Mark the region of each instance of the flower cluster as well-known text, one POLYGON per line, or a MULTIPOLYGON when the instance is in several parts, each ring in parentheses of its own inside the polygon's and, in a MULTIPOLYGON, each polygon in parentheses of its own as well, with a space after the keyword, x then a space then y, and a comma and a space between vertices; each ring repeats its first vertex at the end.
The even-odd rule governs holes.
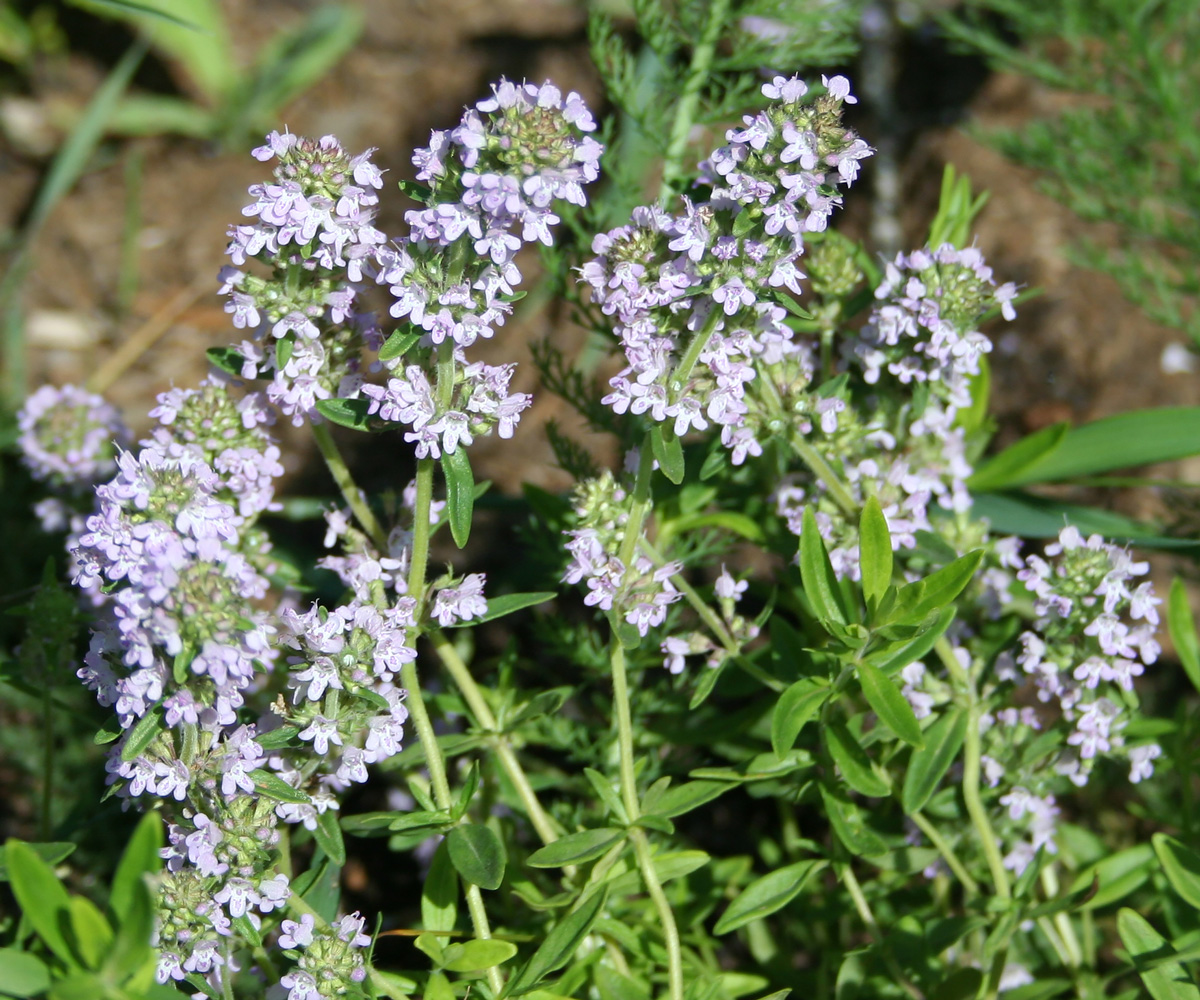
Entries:
POLYGON ((365 920, 357 912, 344 916, 331 927, 317 928, 312 914, 304 914, 299 921, 283 920, 278 943, 288 956, 297 962, 296 968, 281 978, 281 985, 287 989, 287 1000, 313 1000, 317 998, 366 997, 362 984, 366 977, 366 966, 362 950, 370 945, 372 939, 364 931, 365 920))
POLYGON ((185 720, 214 731, 232 724, 257 671, 271 659, 270 623, 253 604, 266 595, 270 544, 254 526, 255 518, 272 504, 274 478, 282 474, 278 450, 265 430, 273 415, 261 396, 252 394, 236 402, 221 383, 209 383, 197 391, 163 393, 156 414, 161 424, 137 453, 122 452, 115 479, 97 488, 98 511, 90 517, 74 551, 76 584, 89 593, 111 588, 113 619, 95 628, 90 651, 79 675, 105 705, 114 705, 122 727, 128 728, 160 700, 171 726, 185 720))
POLYGON ((67 530, 76 535, 83 527, 82 505, 85 498, 89 508, 91 488, 115 472, 117 452, 131 443, 132 437, 116 408, 97 395, 71 384, 58 388, 46 384, 29 396, 16 416, 19 434, 17 442, 23 461, 35 479, 44 482, 55 494, 37 503, 35 510, 45 531, 67 530))
POLYGON ((460 445, 469 446, 475 438, 496 431, 501 438, 511 438, 522 413, 533 400, 528 393, 508 391, 515 364, 493 366, 479 362, 468 364, 461 348, 454 346, 455 388, 448 407, 437 407, 433 387, 421 366, 409 364, 402 373, 389 378, 385 386, 365 384, 361 391, 370 401, 368 413, 384 420, 403 423, 412 427, 404 439, 414 444, 417 458, 433 457, 452 452, 460 445))
POLYGON ((875 385, 885 371, 903 384, 929 382, 932 390, 946 401, 951 411, 970 405, 969 377, 980 372, 980 357, 993 349, 990 339, 976 329, 980 317, 997 305, 1007 321, 1016 317, 1012 302, 1018 291, 1013 282, 997 287, 981 253, 974 247, 959 249, 946 243, 935 249, 921 249, 907 255, 901 253, 887 265, 884 279, 874 292, 879 303, 856 339, 847 342, 846 353, 862 368, 865 382, 875 385))
POLYGON ((868 146, 840 125, 839 110, 849 91, 843 77, 827 81, 830 90, 811 104, 800 103, 808 90, 798 79, 779 79, 762 90, 778 102, 726 134, 730 144, 716 151, 703 167, 703 180, 713 187, 711 200, 697 205, 685 197, 682 213, 672 216, 654 206, 635 209, 631 223, 594 239, 594 258, 581 269, 595 305, 612 320, 629 364, 610 381, 613 391, 602 400, 617 412, 648 413, 654 421, 670 423, 677 435, 716 424, 735 464, 761 452, 765 438, 798 424, 834 420, 840 401, 818 400, 805 392, 814 370, 809 347, 795 343, 787 319, 785 291, 800 294, 803 275, 796 266, 805 233, 823 231, 829 214, 840 201, 836 184, 852 182, 857 161, 870 153, 868 146))
POLYGON ((585 205, 584 185, 598 177, 598 159, 603 147, 588 135, 596 126, 578 93, 563 94, 553 85, 516 84, 503 79, 493 87, 493 95, 466 111, 457 129, 433 132, 430 146, 414 153, 419 179, 430 184, 426 208, 407 212, 410 236, 379 252, 379 279, 396 298, 389 312, 421 331, 421 345, 446 345, 454 367, 440 365, 435 388, 424 368, 385 355, 382 364, 394 373, 385 386, 363 386, 371 414, 410 426, 406 439, 415 444, 418 457, 437 457, 492 431, 509 438, 531 397, 508 391, 514 366, 469 365, 463 352, 480 338, 491 338, 511 312, 522 277, 514 258, 524 242, 553 243, 552 228, 559 223, 555 202, 585 205), (453 390, 442 383, 453 376, 453 390))
POLYGON ((596 479, 586 481, 577 487, 575 511, 580 527, 566 532, 569 539, 565 547, 572 558, 563 578, 564 582, 574 584, 585 582, 588 592, 585 603, 605 611, 615 610, 643 636, 665 620, 668 607, 682 597, 670 578, 681 570, 681 564, 671 563, 657 566, 645 553, 635 553, 628 566, 619 554, 629 516, 629 496, 616 483, 612 473, 607 471, 596 479))
MULTIPOLYGON (((1104 542, 1097 534, 1085 539, 1075 527, 1068 527, 1045 549, 1046 559, 1033 553, 1025 557, 1016 575, 1034 597, 1035 621, 1019 638, 1021 651, 1015 660, 1035 686, 1039 701, 1056 704, 1072 727, 1066 743, 1074 750, 1055 765, 1058 771, 1082 786, 1097 758, 1123 749, 1120 732, 1127 720, 1127 708, 1118 690, 1132 693, 1134 679, 1157 660, 1161 650, 1155 634, 1159 619, 1156 606, 1160 603, 1149 580, 1137 581, 1148 573, 1148 563, 1136 561, 1127 549, 1104 542)), ((1158 755, 1156 747, 1130 750, 1131 780, 1137 781, 1153 771, 1150 761, 1158 755)))
POLYGON ((245 379, 271 378, 266 394, 297 426, 320 417, 314 408, 319 400, 352 395, 361 383, 359 354, 364 346, 377 350, 381 341, 372 317, 357 310, 359 283, 375 274, 374 259, 387 238, 372 225, 383 175, 370 161, 373 149, 351 158, 332 135, 315 140, 273 131, 253 155, 262 162, 276 159, 275 183, 253 185, 249 191, 256 200, 242 211, 256 223, 231 227, 228 253, 236 267, 223 268, 221 293, 229 297, 225 307, 235 326, 254 335, 241 343, 231 365, 245 379), (269 279, 239 269, 253 258, 273 269, 269 279))

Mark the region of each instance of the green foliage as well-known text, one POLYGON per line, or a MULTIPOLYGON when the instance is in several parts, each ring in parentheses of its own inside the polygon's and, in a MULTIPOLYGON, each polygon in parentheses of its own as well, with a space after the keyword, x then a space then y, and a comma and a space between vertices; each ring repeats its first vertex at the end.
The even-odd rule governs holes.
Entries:
POLYGON ((1120 235, 1113 246, 1090 242, 1076 249, 1079 261, 1112 275, 1128 297, 1157 322, 1185 331, 1196 343, 1200 338, 1200 318, 1195 307, 1200 288, 1200 237, 1193 222, 1198 209, 1196 165, 1200 160, 1200 129, 1192 112, 1200 99, 1200 85, 1192 69, 1200 55, 1200 10, 1189 0, 1152 0, 1126 3, 1109 0, 1066 0, 1049 6, 1028 0, 971 0, 960 15, 948 16, 941 22, 952 38, 987 56, 995 66, 1029 76, 1067 97, 1063 111, 1020 128, 992 132, 988 140, 1017 163, 1039 170, 1049 193, 1086 220, 1116 225, 1120 235))

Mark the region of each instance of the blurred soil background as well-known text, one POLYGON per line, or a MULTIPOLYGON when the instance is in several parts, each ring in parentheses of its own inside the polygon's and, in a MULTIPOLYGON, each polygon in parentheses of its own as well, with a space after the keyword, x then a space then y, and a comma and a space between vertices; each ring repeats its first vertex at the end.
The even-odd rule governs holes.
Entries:
MULTIPOLYGON (((886 134, 895 139, 900 247, 922 244, 937 201, 943 165, 949 162, 992 197, 977 226, 978 242, 998 279, 1044 290, 1020 308, 1017 323, 994 328, 993 410, 1001 421, 1000 444, 1060 420, 1081 422, 1141 407, 1193 404, 1200 396, 1200 372, 1164 373, 1161 353, 1182 334, 1152 324, 1106 277, 1070 264, 1065 249, 1083 235, 1109 239, 1039 191, 1034 173, 1014 167, 971 131, 1021 123, 1046 112, 1056 98, 1024 78, 990 74, 979 59, 949 53, 932 27, 905 37, 897 47, 895 105, 881 110, 864 98, 851 121, 873 146, 886 134)), ((239 341, 216 292, 230 225, 240 221, 248 185, 268 178, 247 148, 226 152, 200 141, 162 136, 106 142, 79 183, 55 208, 37 237, 25 289, 28 385, 82 383, 131 339, 155 340, 107 390, 137 433, 146 430, 155 395, 172 385, 192 386, 205 375, 204 349, 239 341), (133 255, 121 252, 131 218, 135 219, 133 255)), ((316 86, 286 107, 277 124, 299 134, 336 134, 348 151, 378 147, 375 162, 388 171, 378 227, 399 234, 408 205, 393 182, 411 176, 410 151, 427 142, 430 128, 446 128, 501 75, 555 83, 581 92, 602 118, 598 79, 589 61, 583 0, 362 0, 366 29, 352 52, 316 86)), ((57 109, 85 104, 131 37, 120 26, 61 7, 70 48, 0 94, 0 234, 18 229, 61 135, 52 124, 57 109)), ((541 392, 514 442, 482 441, 471 451, 478 478, 491 478, 503 494, 516 494, 524 480, 554 490, 569 485, 555 465, 541 426, 547 418, 563 419, 574 434, 563 403, 541 392)), ((496 342, 479 344, 477 356, 489 361, 529 360, 528 343, 550 336, 571 358, 583 348, 583 332, 532 293, 496 342)), ((305 0, 225 0, 234 46, 246 59, 274 32, 312 11, 305 0)), ((350 449, 373 449, 363 468, 365 485, 395 483, 412 464, 397 438, 370 437, 340 434, 350 449)), ((333 491, 308 437, 282 426, 292 493, 328 494, 333 491)), ((848 202, 845 223, 853 236, 872 231, 874 161, 869 161, 848 202)), ((187 86, 174 69, 150 56, 134 80, 134 89, 164 92, 187 86)), ((511 536, 484 523, 474 533, 471 558, 511 558, 511 536)), ((0 765, 0 794, 16 813, 31 808, 12 763, 0 765)), ((1090 499, 1145 517, 1148 491, 1091 495, 1090 499)), ((523 363, 513 388, 533 389, 535 369, 523 363)), ((587 441, 607 462, 614 459, 611 442, 587 441)), ((7 831, 28 836, 19 816, 12 816, 7 831)), ((536 285, 536 258, 526 259, 530 288, 536 285)), ((863 66, 841 67, 857 83, 863 66)))

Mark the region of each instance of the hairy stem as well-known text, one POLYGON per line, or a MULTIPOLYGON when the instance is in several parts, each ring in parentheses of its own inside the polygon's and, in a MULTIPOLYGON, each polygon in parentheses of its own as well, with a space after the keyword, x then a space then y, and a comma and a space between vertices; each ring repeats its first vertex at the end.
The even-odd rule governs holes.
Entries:
POLYGON ((334 440, 328 423, 311 424, 315 441, 341 494, 356 518, 375 546, 384 554, 387 550, 387 536, 356 485, 344 460, 334 440))
POLYGON ((976 881, 968 872, 949 844, 937 829, 920 811, 910 814, 910 818, 942 856, 951 870, 969 894, 973 895, 979 893, 979 887, 976 881))
POLYGON ((502 767, 515 789, 537 834, 544 844, 550 844, 559 838, 560 832, 541 804, 507 735, 497 732, 496 720, 466 664, 443 632, 435 630, 428 635, 440 659, 482 727, 493 734, 492 743, 502 767))
POLYGON ((905 976, 890 949, 858 881, 849 863, 838 867, 838 874, 850 894, 856 910, 874 941, 878 945, 885 964, 894 979, 913 1000, 923 1000, 923 993, 905 976))
POLYGON ((666 896, 653 865, 653 859, 645 831, 637 826, 629 829, 629 836, 633 843, 640 870, 649 895, 656 908, 662 928, 668 959, 668 995, 671 1000, 683 1000, 684 990, 681 944, 676 921, 670 903, 666 896))
POLYGON ((822 481, 835 501, 849 518, 856 521, 860 512, 860 507, 827 460, 799 433, 792 437, 792 445, 797 454, 818 479, 822 481))

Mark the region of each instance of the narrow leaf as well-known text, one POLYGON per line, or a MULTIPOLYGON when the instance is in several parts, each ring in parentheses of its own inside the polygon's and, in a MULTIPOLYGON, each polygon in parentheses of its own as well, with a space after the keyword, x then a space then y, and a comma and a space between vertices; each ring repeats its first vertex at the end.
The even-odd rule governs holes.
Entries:
POLYGON ((1150 844, 1143 843, 1109 856, 1085 869, 1077 875, 1069 891, 1073 893, 1087 890, 1096 880, 1099 884, 1098 891, 1085 902, 1084 908, 1090 910, 1115 903, 1136 890, 1149 879, 1156 860, 1154 849, 1150 844))
POLYGON ((139 822, 121 858, 113 878, 110 900, 110 907, 119 922, 123 921, 133 899, 135 887, 143 883, 145 876, 155 874, 161 869, 162 859, 159 854, 163 841, 163 820, 157 812, 152 811, 145 814, 139 822))
POLYGON ((449 945, 443 950, 443 968, 450 972, 469 972, 489 969, 500 965, 512 958, 517 952, 517 947, 510 942, 492 939, 478 939, 449 945))
POLYGON ((671 482, 677 485, 683 482, 685 471, 685 465, 681 442, 676 435, 661 424, 655 424, 650 433, 652 451, 654 458, 658 461, 660 469, 671 482))
POLYGON ((422 927, 427 931, 449 931, 454 929, 457 921, 458 881, 453 864, 450 860, 447 841, 443 839, 435 852, 423 885, 421 900, 422 927))
POLYGON ((318 400, 316 404, 317 411, 330 422, 351 429, 362 431, 369 430, 370 420, 369 413, 370 401, 366 399, 350 399, 335 398, 318 400))
MULTIPOLYGON (((68 842, 47 842, 45 843, 25 843, 24 846, 49 865, 56 865, 74 852, 76 848, 75 844, 68 842)), ((9 871, 5 846, 0 846, 0 882, 9 881, 9 871)))
POLYGON ((1195 690, 1200 691, 1200 642, 1191 610, 1186 587, 1181 578, 1175 577, 1171 586, 1168 601, 1168 629, 1178 657, 1195 690))
POLYGON ((844 723, 836 722, 823 727, 822 732, 831 756, 849 787, 865 796, 881 798, 890 795, 890 786, 873 768, 869 757, 844 723))
POLYGON ((1118 469, 1180 459, 1200 453, 1200 407, 1167 407, 1131 411, 1104 418, 1071 430, 1065 437, 1059 448, 1046 455, 1010 485, 1057 481, 1107 472, 1118 469))
POLYGON ((982 492, 1013 487, 1022 483, 1037 480, 1028 478, 1031 471, 1045 461, 1059 449, 1071 426, 1064 422, 1043 429, 1018 441, 986 462, 969 477, 966 484, 971 492, 982 492))
POLYGON ((423 330, 409 330, 395 329, 381 347, 378 356, 381 361, 388 361, 401 357, 420 340, 423 330))
POLYGON ((874 830, 868 827, 861 809, 855 804, 821 784, 819 791, 833 830, 844 846, 855 856, 868 856, 887 854, 887 846, 874 830))
POLYGON ((48 991, 50 984, 50 971, 41 960, 33 955, 15 948, 2 948, 0 952, 0 991, 4 995, 19 998, 31 998, 48 991))
POLYGON ((1134 541, 1140 546, 1164 549, 1195 549, 1200 543, 1194 538, 1165 537, 1155 526, 1139 522, 1112 512, 1053 499, 1017 492, 1010 494, 983 494, 974 496, 972 513, 975 518, 986 518, 991 524, 993 536, 1014 534, 1029 538, 1055 538, 1066 524, 1076 526, 1085 536, 1095 533, 1111 540, 1134 541))
POLYGON ((882 649, 868 657, 868 661, 879 668, 882 673, 889 677, 893 676, 909 664, 923 658, 934 646, 939 638, 945 633, 956 614, 956 608, 951 605, 942 609, 932 626, 911 639, 882 649))
POLYGON ((889 621, 910 624, 920 622, 933 612, 946 607, 954 601, 971 580, 983 556, 983 549, 976 549, 925 577, 900 588, 897 594, 897 604, 889 617, 889 621))
POLYGON ((127 762, 132 761, 142 753, 158 736, 163 729, 163 713, 160 705, 155 705, 142 716, 130 731, 129 736, 121 751, 121 760, 127 762))
POLYGON ((924 808, 957 756, 965 740, 968 722, 968 713, 962 708, 949 708, 924 733, 925 746, 913 752, 905 776, 900 800, 906 813, 912 814, 924 808))
POLYGON ((488 827, 478 824, 467 824, 453 828, 447 838, 449 857, 455 868, 466 881, 488 890, 496 890, 502 883, 506 865, 506 859, 503 845, 496 834, 488 827))
POLYGON ((803 516, 799 550, 801 575, 804 590, 817 616, 845 625, 849 620, 842 602, 842 595, 811 507, 806 507, 803 516))
POLYGON ((899 738, 913 746, 920 747, 924 745, 922 731, 910 705, 894 682, 869 662, 861 661, 858 665, 858 673, 864 695, 882 722, 890 728, 899 738))
POLYGON ((205 351, 208 362, 220 370, 237 378, 242 378, 241 374, 245 359, 239 352, 229 347, 211 347, 205 351))
POLYGON ((529 961, 508 985, 508 996, 517 996, 532 991, 551 973, 567 964, 603 909, 607 896, 607 889, 600 889, 587 898, 552 929, 529 961))
POLYGON ((1148 968, 1142 966, 1149 960, 1161 960, 1173 956, 1176 949, 1158 933, 1148 921, 1132 909, 1123 908, 1118 912, 1117 924, 1119 935, 1153 1000, 1200 1000, 1200 991, 1183 964, 1168 962, 1148 968))
POLYGON ((794 683, 782 693, 772 713, 771 726, 771 741, 773 752, 781 758, 791 751, 801 731, 807 722, 813 718, 830 695, 830 687, 819 683, 811 678, 806 678, 794 683))
POLYGON ((715 925, 714 934, 724 935, 754 920, 760 919, 780 910, 799 894, 813 874, 827 866, 827 862, 820 860, 805 860, 776 870, 750 883, 730 904, 715 925))
POLYGON ((318 816, 316 827, 313 832, 315 840, 331 861, 340 867, 346 864, 346 855, 343 837, 336 812, 332 810, 327 810, 318 816))
POLYGON ((282 802, 304 805, 311 805, 311 797, 306 793, 294 788, 273 772, 262 769, 255 769, 247 773, 260 793, 282 802))
POLYGON ((445 476, 447 489, 447 513, 452 535, 456 544, 460 549, 466 546, 469 536, 472 522, 474 498, 474 481, 469 459, 465 447, 460 445, 452 452, 443 451, 441 462, 445 476))
POLYGON ((1161 865, 1173 889, 1193 908, 1200 910, 1200 856, 1175 839, 1163 833, 1157 833, 1152 836, 1152 843, 1161 865))
POLYGON ((531 854, 526 861, 529 866, 540 868, 556 868, 574 864, 579 864, 598 858, 625 837, 625 831, 619 828, 605 827, 569 834, 531 854))
POLYGON ((891 583, 893 568, 893 551, 887 522, 877 497, 872 495, 864 505, 860 519, 860 569, 864 596, 870 606, 878 601, 891 583))
POLYGON ((487 611, 481 616, 465 622, 457 622, 447 627, 473 626, 503 617, 523 609, 545 603, 557 597, 557 592, 530 592, 526 593, 516 593, 487 598, 487 611))
POLYGON ((12 891, 26 919, 53 953, 70 967, 78 967, 71 949, 63 935, 62 926, 70 911, 69 896, 51 868, 25 843, 11 839, 6 842, 6 858, 12 891))

